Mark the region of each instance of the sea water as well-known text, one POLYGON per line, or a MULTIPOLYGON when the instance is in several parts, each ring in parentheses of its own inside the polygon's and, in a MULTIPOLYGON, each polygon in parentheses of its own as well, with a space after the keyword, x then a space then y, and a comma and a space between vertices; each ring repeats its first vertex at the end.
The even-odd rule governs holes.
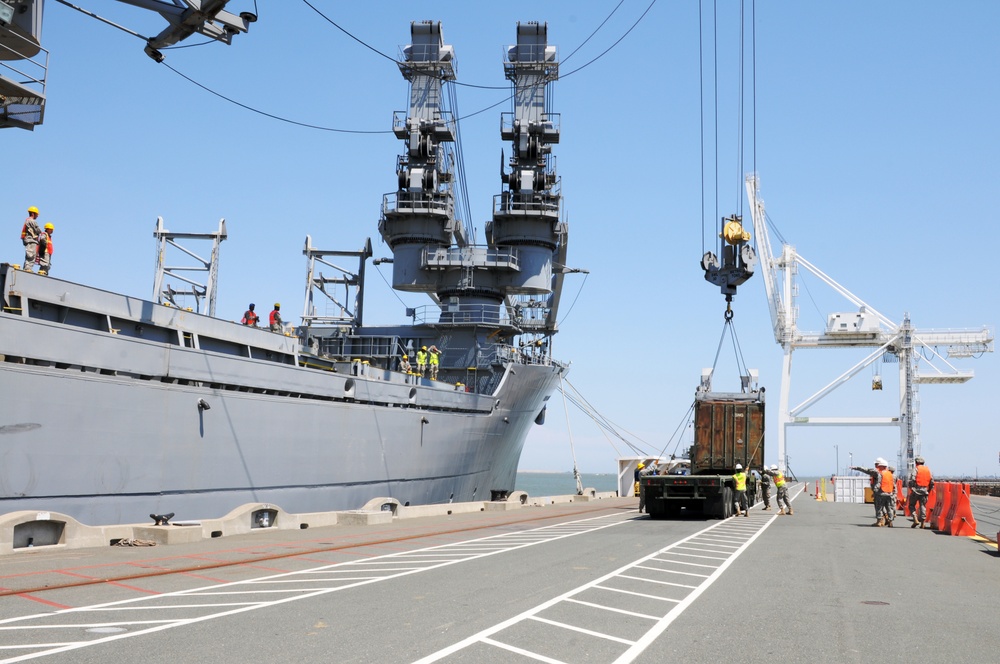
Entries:
MULTIPOLYGON (((544 496, 573 495, 577 493, 576 482, 571 472, 554 472, 518 471, 515 483, 515 490, 524 491, 530 496, 544 496)), ((592 488, 599 492, 617 491, 617 476, 612 473, 591 474, 581 473, 581 479, 584 489, 592 488)))

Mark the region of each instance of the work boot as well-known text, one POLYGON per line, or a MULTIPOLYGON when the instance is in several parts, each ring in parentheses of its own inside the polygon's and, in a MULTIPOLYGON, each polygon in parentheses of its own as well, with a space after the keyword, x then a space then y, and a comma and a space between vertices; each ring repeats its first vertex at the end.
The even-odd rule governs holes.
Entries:
POLYGON ((883 517, 879 517, 877 521, 875 523, 871 524, 876 527, 883 527, 885 524, 885 520, 883 517))
POLYGON ((770 506, 764 506, 766 507, 762 508, 762 511, 767 511, 771 509, 770 506))
POLYGON ((786 513, 786 515, 793 515, 793 512, 791 508, 789 507, 786 513))
POLYGON ((923 521, 920 525, 920 528, 923 529, 927 527, 927 521, 923 521))
POLYGON ((744 510, 743 515, 744 517, 748 517, 749 515, 748 510, 744 510))
POLYGON ((887 527, 892 528, 893 526, 893 519, 888 519, 886 525, 887 527))
POLYGON ((784 515, 784 508, 780 508, 782 509, 779 509, 778 515, 784 515))
POLYGON ((911 529, 916 528, 922 524, 915 519, 911 525, 911 529))

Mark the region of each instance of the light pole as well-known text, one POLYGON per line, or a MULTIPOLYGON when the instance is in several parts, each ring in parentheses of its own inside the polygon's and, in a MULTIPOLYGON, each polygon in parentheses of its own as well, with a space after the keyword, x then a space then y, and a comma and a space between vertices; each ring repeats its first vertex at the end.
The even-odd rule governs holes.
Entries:
MULTIPOLYGON (((849 467, 852 468, 853 468, 853 453, 849 452, 849 467)), ((853 470, 852 473, 850 474, 853 474, 853 470)))
POLYGON ((834 475, 840 474, 839 473, 839 445, 834 444, 834 446, 836 454, 836 460, 835 471, 834 475))

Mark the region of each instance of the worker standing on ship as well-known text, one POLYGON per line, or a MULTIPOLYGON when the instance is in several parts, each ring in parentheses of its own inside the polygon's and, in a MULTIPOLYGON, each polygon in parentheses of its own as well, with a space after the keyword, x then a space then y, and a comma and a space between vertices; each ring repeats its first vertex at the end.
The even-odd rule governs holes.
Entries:
POLYGON ((32 206, 27 209, 28 216, 22 228, 21 237, 25 252, 25 256, 22 269, 26 271, 33 271, 36 260, 39 237, 42 233, 41 228, 37 222, 39 211, 37 207, 32 206))
POLYGON ((761 509, 765 511, 770 510, 770 507, 771 476, 768 474, 766 465, 761 470, 761 490, 764 507, 761 509))
POLYGON ((283 322, 280 313, 280 303, 276 302, 272 311, 269 316, 269 327, 270 331, 280 333, 282 329, 283 322))
POLYGON ((734 502, 737 508, 737 515, 741 514, 746 517, 749 517, 746 493, 747 475, 740 463, 735 464, 735 472, 732 477, 734 482, 734 502))
POLYGON ((259 317, 255 312, 255 303, 250 303, 247 311, 245 312, 241 322, 244 325, 255 327, 258 325, 259 317))
POLYGON ((421 346, 420 350, 418 350, 416 354, 417 368, 417 372, 421 377, 425 377, 428 358, 427 346, 421 346))
POLYGON ((773 476, 776 489, 776 503, 779 509, 778 515, 792 515, 793 513, 787 494, 787 483, 783 473, 779 470, 777 465, 773 465, 768 469, 763 467, 762 474, 773 476))
POLYGON ((412 367, 409 361, 407 354, 403 354, 401 358, 400 369, 403 373, 408 374, 412 373, 412 367))
POLYGON ((54 231, 54 224, 50 223, 46 223, 44 227, 44 232, 39 236, 36 260, 39 265, 39 269, 38 273, 41 275, 46 275, 50 272, 51 266, 51 257, 54 251, 54 245, 52 235, 54 231))
POLYGON ((913 518, 912 528, 920 527, 922 529, 926 527, 926 509, 929 493, 933 488, 934 484, 931 471, 926 467, 924 457, 919 456, 914 459, 916 466, 915 476, 910 479, 908 485, 908 507, 913 518))
POLYGON ((428 363, 430 368, 431 380, 437 380, 440 360, 440 350, 433 344, 428 350, 428 363))

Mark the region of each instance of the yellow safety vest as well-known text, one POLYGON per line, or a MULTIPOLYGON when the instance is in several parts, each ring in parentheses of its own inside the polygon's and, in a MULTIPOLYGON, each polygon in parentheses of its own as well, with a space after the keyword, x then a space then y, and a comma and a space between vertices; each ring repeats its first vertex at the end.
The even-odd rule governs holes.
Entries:
POLYGON ((418 351, 416 354, 417 364, 427 364, 427 351, 418 351))
POLYGON ((429 363, 432 365, 439 365, 439 354, 429 350, 429 363))
POLYGON ((775 484, 778 488, 785 484, 785 480, 783 475, 779 470, 774 476, 775 480, 775 484))
POLYGON ((740 472, 733 475, 733 478, 735 482, 735 487, 736 491, 746 491, 746 484, 747 476, 745 472, 740 472))

